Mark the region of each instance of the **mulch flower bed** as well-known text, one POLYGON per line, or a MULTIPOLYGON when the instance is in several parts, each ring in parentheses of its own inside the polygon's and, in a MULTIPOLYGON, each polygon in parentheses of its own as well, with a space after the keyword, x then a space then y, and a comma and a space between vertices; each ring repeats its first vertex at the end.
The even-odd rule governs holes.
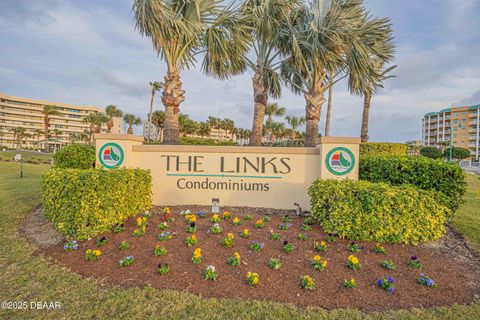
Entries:
POLYGON ((374 311, 418 307, 428 307, 472 302, 480 292, 479 277, 479 259, 472 255, 468 258, 459 251, 438 243, 416 246, 381 244, 362 242, 353 243, 326 235, 318 225, 311 225, 311 230, 303 225, 303 218, 293 216, 292 211, 239 207, 223 207, 218 222, 221 232, 214 235, 211 230, 214 224, 208 207, 196 206, 177 206, 169 208, 173 221, 167 222, 168 228, 159 226, 163 221, 163 208, 153 208, 147 222, 136 217, 129 219, 118 229, 119 233, 110 232, 89 240, 71 244, 64 248, 65 243, 39 248, 46 254, 80 275, 100 279, 108 283, 139 287, 147 285, 160 289, 184 290, 204 297, 270 300, 304 306, 312 306, 330 309, 339 308, 354 308, 366 311, 374 311), (197 217, 189 221, 179 213, 188 209, 197 217), (101 254, 89 252, 91 260, 86 260, 86 250, 99 250, 101 254), (421 269, 413 268, 412 260, 421 263, 421 269), (280 235, 278 240, 272 240, 271 231, 280 235), (292 221, 284 221, 285 214, 292 214, 292 221), (196 213, 202 210, 207 212, 205 219, 196 213), (223 219, 223 211, 231 212, 231 216, 223 219), (288 244, 293 244, 294 250, 286 253, 288 244), (263 227, 258 220, 267 215, 271 218, 262 220, 263 227), (245 228, 249 230, 247 237, 241 235, 245 228), (245 215, 253 215, 251 220, 245 221, 245 215), (359 267, 352 267, 353 262, 358 262, 359 267), (327 243, 327 238, 336 241, 327 243))

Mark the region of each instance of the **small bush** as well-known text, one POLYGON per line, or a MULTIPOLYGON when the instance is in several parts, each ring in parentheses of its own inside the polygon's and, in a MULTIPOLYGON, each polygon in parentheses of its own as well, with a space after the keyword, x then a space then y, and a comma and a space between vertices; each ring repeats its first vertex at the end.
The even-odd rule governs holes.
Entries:
POLYGON ((204 145, 225 146, 235 146, 236 144, 237 143, 231 140, 218 140, 207 138, 184 137, 183 137, 180 138, 180 143, 183 145, 204 145))
POLYGON ((382 155, 386 156, 387 155, 404 156, 408 155, 408 144, 398 143, 374 142, 360 143, 360 156, 373 155, 378 156, 382 155))
POLYGON ((427 190, 438 191, 447 197, 438 196, 438 200, 446 201, 447 205, 454 213, 462 202, 462 198, 467 189, 466 176, 462 169, 456 164, 446 163, 440 160, 433 160, 423 157, 380 157, 368 156, 360 158, 359 175, 360 179, 372 182, 385 182, 394 185, 398 185, 409 184, 414 185, 421 189, 427 190))
POLYGON ((395 187, 384 183, 373 183, 365 181, 339 180, 320 180, 315 181, 308 191, 311 204, 312 216, 321 223, 325 232, 334 234, 350 240, 360 240, 395 243, 416 244, 431 240, 437 239, 445 233, 445 225, 446 217, 450 215, 450 209, 436 201, 434 192, 422 190, 412 186, 395 187))
POLYGON ((434 147, 422 147, 420 150, 420 155, 427 157, 431 159, 438 159, 442 158, 442 151, 434 147))
POLYGON ((78 169, 61 169, 55 168, 45 172, 42 177, 42 186, 44 213, 47 219, 53 223, 62 233, 69 237, 81 240, 93 237, 100 233, 108 231, 128 218, 151 208, 152 203, 151 194, 151 177, 148 170, 134 169, 115 169, 111 170, 97 169, 82 170, 78 169))
MULTIPOLYGON (((470 150, 464 148, 456 147, 452 147, 452 159, 460 160, 468 158, 472 155, 470 155, 470 150)), ((443 157, 447 159, 451 158, 450 157, 450 148, 446 148, 443 153, 443 157)))
POLYGON ((58 151, 53 155, 54 163, 55 167, 60 168, 83 169, 89 169, 95 167, 95 149, 93 146, 85 144, 73 144, 64 147, 58 151))

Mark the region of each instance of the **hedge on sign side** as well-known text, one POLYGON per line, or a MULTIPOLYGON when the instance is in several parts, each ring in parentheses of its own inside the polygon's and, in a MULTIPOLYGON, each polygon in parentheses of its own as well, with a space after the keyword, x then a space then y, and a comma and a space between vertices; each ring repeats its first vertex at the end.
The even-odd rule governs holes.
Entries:
POLYGON ((89 169, 95 167, 95 149, 93 146, 85 144, 72 144, 64 147, 55 153, 53 157, 54 161, 54 166, 58 168, 89 169))
POLYGON ((442 151, 435 147, 422 147, 420 150, 420 155, 427 157, 431 159, 438 159, 442 158, 442 151))
POLYGON ((44 213, 47 219, 53 223, 67 237, 81 240, 93 237, 100 233, 110 230, 114 226, 128 218, 151 208, 152 204, 152 182, 149 170, 133 169, 114 169, 110 170, 98 169, 83 170, 79 169, 52 169, 45 172, 42 177, 42 186, 44 213))
MULTIPOLYGON (((442 193, 447 197, 446 201, 449 208, 452 209, 452 213, 456 211, 462 202, 462 198, 467 189, 466 176, 463 170, 456 164, 447 163, 440 160, 434 160, 424 157, 411 157, 365 156, 360 158, 359 173, 359 179, 366 180, 372 182, 385 182, 394 185, 399 185, 410 184, 416 186, 421 189, 437 191, 442 193)), ((450 220, 452 216, 446 218, 450 220)))
POLYGON ((435 193, 419 189, 413 186, 403 186, 397 187, 382 183, 372 183, 367 181, 337 180, 319 180, 314 181, 308 192, 310 198, 312 217, 321 223, 325 232, 336 234, 342 238, 353 240, 362 240, 395 243, 417 244, 441 237, 445 232, 445 226, 446 218, 449 214, 450 209, 435 199, 435 193))
POLYGON ((378 156, 383 155, 387 155, 404 156, 408 155, 408 144, 398 143, 374 142, 360 143, 360 156, 367 155, 374 155, 378 156))

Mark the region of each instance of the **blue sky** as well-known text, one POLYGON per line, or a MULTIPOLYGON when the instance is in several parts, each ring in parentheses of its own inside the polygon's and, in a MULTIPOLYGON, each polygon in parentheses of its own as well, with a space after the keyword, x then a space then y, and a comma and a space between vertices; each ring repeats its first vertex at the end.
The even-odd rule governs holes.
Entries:
MULTIPOLYGON (((126 111, 145 118, 149 104, 149 81, 162 80, 165 73, 165 65, 155 54, 149 41, 135 32, 131 11, 131 1, 7 0, 0 0, 0 92, 6 94, 75 104, 103 106, 114 104, 126 111)), ((384 89, 373 98, 371 111, 370 136, 372 141, 402 141, 421 138, 420 126, 423 113, 453 105, 480 104, 480 0, 367 0, 366 5, 375 16, 390 16, 394 25, 397 46, 395 78, 388 81, 384 89)), ((222 82, 205 76, 196 68, 182 74, 187 99, 180 108, 196 120, 203 120, 210 115, 233 118, 238 126, 250 128, 253 109, 251 74, 247 73, 222 82)), ((331 135, 359 136, 363 99, 349 95, 344 84, 340 83, 334 89, 331 135)), ((304 99, 285 89, 278 103, 287 108, 287 114, 304 115, 304 99)), ((164 109, 158 98, 154 107, 164 109)), ((320 127, 323 132, 325 109, 320 127)))

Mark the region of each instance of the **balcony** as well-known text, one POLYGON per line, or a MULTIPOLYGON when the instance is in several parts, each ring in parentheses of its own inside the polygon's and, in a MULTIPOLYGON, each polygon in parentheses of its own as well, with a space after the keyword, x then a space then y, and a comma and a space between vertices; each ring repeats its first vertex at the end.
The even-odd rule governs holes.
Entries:
POLYGON ((471 133, 476 133, 477 132, 477 128, 471 128, 467 131, 471 133))
POLYGON ((476 118, 477 117, 477 113, 471 113, 467 116, 470 118, 476 118))

